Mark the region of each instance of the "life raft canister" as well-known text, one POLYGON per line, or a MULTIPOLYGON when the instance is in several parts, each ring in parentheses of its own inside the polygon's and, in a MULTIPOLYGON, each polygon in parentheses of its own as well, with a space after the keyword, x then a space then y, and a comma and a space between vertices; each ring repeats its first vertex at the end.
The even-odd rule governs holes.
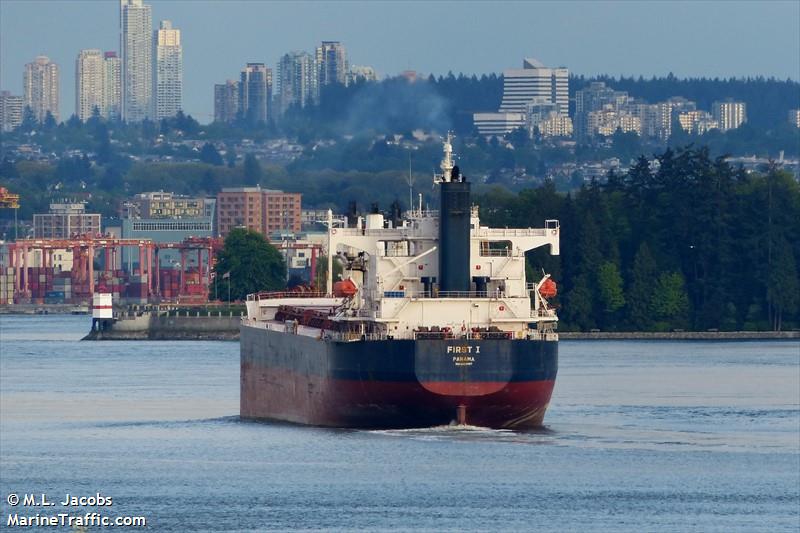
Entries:
POLYGON ((547 298, 551 298, 557 296, 557 285, 552 279, 548 278, 539 288, 539 292, 542 297, 547 298))

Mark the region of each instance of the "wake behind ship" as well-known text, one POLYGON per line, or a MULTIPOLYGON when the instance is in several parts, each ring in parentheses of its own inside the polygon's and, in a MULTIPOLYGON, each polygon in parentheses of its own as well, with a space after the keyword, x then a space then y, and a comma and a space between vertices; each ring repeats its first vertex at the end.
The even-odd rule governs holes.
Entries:
POLYGON ((445 142, 440 174, 433 176, 441 195, 439 212, 413 208, 395 225, 377 212, 359 220, 355 228, 336 228, 328 215, 328 276, 326 293, 260 293, 247 296, 247 317, 241 324, 241 381, 240 416, 249 419, 272 419, 312 425, 360 428, 399 428, 461 423, 496 428, 533 428, 541 425, 554 387, 558 361, 557 315, 546 300, 556 294, 555 285, 547 274, 534 284, 525 279, 525 252, 548 245, 553 256, 559 253, 559 223, 551 219, 538 229, 495 229, 481 226, 477 208, 470 202, 470 184, 453 161, 450 135, 445 142), (341 282, 332 283, 334 254, 345 267, 341 282))

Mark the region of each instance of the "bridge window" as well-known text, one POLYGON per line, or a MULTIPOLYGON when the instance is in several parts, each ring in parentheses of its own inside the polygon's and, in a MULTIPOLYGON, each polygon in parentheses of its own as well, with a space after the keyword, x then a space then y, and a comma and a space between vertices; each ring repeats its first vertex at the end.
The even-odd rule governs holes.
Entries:
POLYGON ((511 241, 480 241, 480 256, 485 257, 504 257, 511 256, 512 250, 513 249, 511 241))

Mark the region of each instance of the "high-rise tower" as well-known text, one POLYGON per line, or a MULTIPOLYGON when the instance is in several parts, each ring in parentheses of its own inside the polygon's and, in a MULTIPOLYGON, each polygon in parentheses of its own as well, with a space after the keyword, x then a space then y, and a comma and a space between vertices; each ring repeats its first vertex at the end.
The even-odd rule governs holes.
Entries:
POLYGON ((105 112, 104 100, 105 83, 104 85, 105 70, 104 59, 102 51, 98 49, 86 49, 80 51, 76 60, 75 83, 75 112, 80 120, 85 121, 91 117, 95 109, 101 114, 105 112))
POLYGON ((292 105, 303 107, 312 103, 318 98, 318 73, 315 60, 309 53, 300 51, 286 53, 278 62, 278 80, 280 112, 284 112, 292 105))
POLYGON ((121 68, 120 61, 115 52, 103 52, 97 49, 88 49, 80 51, 76 61, 75 94, 76 101, 75 112, 79 119, 86 122, 93 114, 96 108, 103 118, 115 120, 120 118, 121 86, 121 68))
POLYGON ((122 68, 122 96, 123 120, 137 122, 153 116, 153 57, 153 38, 151 6, 144 4, 142 0, 120 0, 120 17, 122 68))
POLYGON ((44 122, 49 111, 55 120, 59 120, 59 67, 46 56, 37 56, 33 62, 26 64, 24 75, 24 97, 25 105, 30 107, 39 122, 44 122))
POLYGON ((106 118, 110 120, 120 120, 122 113, 122 74, 121 61, 116 52, 110 51, 104 53, 104 80, 103 103, 103 113, 106 118))
POLYGON ((239 82, 232 80, 228 80, 223 84, 214 84, 214 121, 222 123, 230 123, 236 120, 239 109, 239 82))
POLYGON ((182 106, 182 56, 181 33, 179 29, 174 29, 170 21, 165 20, 160 22, 160 28, 154 32, 156 69, 155 70, 155 88, 154 92, 156 112, 154 116, 158 119, 175 116, 182 106))
POLYGON ((239 86, 239 108, 242 118, 252 125, 261 122, 266 123, 271 116, 269 111, 272 94, 272 70, 266 67, 264 63, 248 63, 241 73, 241 78, 239 86))
POLYGON ((328 85, 334 83, 347 84, 349 67, 345 48, 339 41, 322 41, 321 45, 316 48, 316 59, 319 71, 319 82, 320 86, 328 85))

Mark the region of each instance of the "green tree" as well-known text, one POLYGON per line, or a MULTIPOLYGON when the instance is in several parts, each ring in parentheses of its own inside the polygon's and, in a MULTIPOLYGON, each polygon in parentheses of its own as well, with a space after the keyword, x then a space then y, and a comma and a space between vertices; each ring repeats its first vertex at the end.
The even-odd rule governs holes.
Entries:
POLYGON ((774 331, 781 331, 784 312, 793 313, 797 310, 800 299, 800 284, 794 255, 788 242, 784 238, 774 252, 773 264, 769 274, 767 293, 767 300, 771 310, 771 326, 774 331))
POLYGON ((7 156, 3 158, 2 163, 0 163, 0 178, 10 179, 14 179, 19 177, 19 172, 18 172, 15 164, 7 156))
POLYGON ((219 297, 223 298, 227 297, 229 284, 231 297, 235 300, 244 300, 249 293, 278 290, 286 288, 286 266, 283 258, 278 250, 266 241, 262 234, 242 228, 236 228, 229 233, 224 242, 224 247, 217 255, 215 270, 219 297))
POLYGON ((683 276, 677 272, 662 273, 658 278, 654 289, 651 307, 654 318, 662 322, 662 329, 667 328, 685 327, 688 322, 689 308, 689 300, 683 276))
POLYGON ((569 325, 580 330, 588 330, 594 328, 596 324, 594 319, 593 310, 593 303, 592 292, 589 287, 589 283, 586 275, 579 275, 575 281, 573 286, 565 296, 565 319, 569 325))
POLYGON ((245 184, 253 186, 258 185, 263 177, 263 172, 260 164, 256 157, 250 153, 246 155, 244 162, 244 174, 245 184))
POLYGON ((201 182, 201 187, 203 191, 207 194, 213 196, 219 192, 220 188, 215 178, 214 172, 211 169, 207 169, 203 175, 201 182))
POLYGON ((227 164, 228 168, 235 168, 236 160, 236 153, 232 144, 227 147, 225 156, 225 160, 227 164))
POLYGON ((635 255, 627 301, 628 317, 630 324, 637 330, 648 330, 652 327, 653 319, 651 311, 651 303, 657 278, 657 266, 647 244, 643 242, 639 247, 635 255))
POLYGON ((51 131, 57 127, 57 123, 51 111, 48 110, 45 117, 43 124, 43 129, 46 131, 51 131))
POLYGON ((21 122, 17 129, 22 133, 30 133, 38 129, 38 122, 34 113, 30 106, 25 106, 23 113, 22 121, 21 122))
POLYGON ((520 149, 526 146, 530 143, 530 139, 528 131, 525 127, 520 127, 507 134, 506 138, 511 142, 515 149, 520 149))
POLYGON ((597 276, 599 299, 605 313, 612 314, 618 311, 625 305, 625 301, 623 287, 623 279, 616 264, 609 261, 602 263, 598 271, 597 276))
POLYGON ((201 149, 200 155, 200 159, 202 162, 216 166, 223 166, 223 159, 214 145, 210 143, 205 143, 201 149))

